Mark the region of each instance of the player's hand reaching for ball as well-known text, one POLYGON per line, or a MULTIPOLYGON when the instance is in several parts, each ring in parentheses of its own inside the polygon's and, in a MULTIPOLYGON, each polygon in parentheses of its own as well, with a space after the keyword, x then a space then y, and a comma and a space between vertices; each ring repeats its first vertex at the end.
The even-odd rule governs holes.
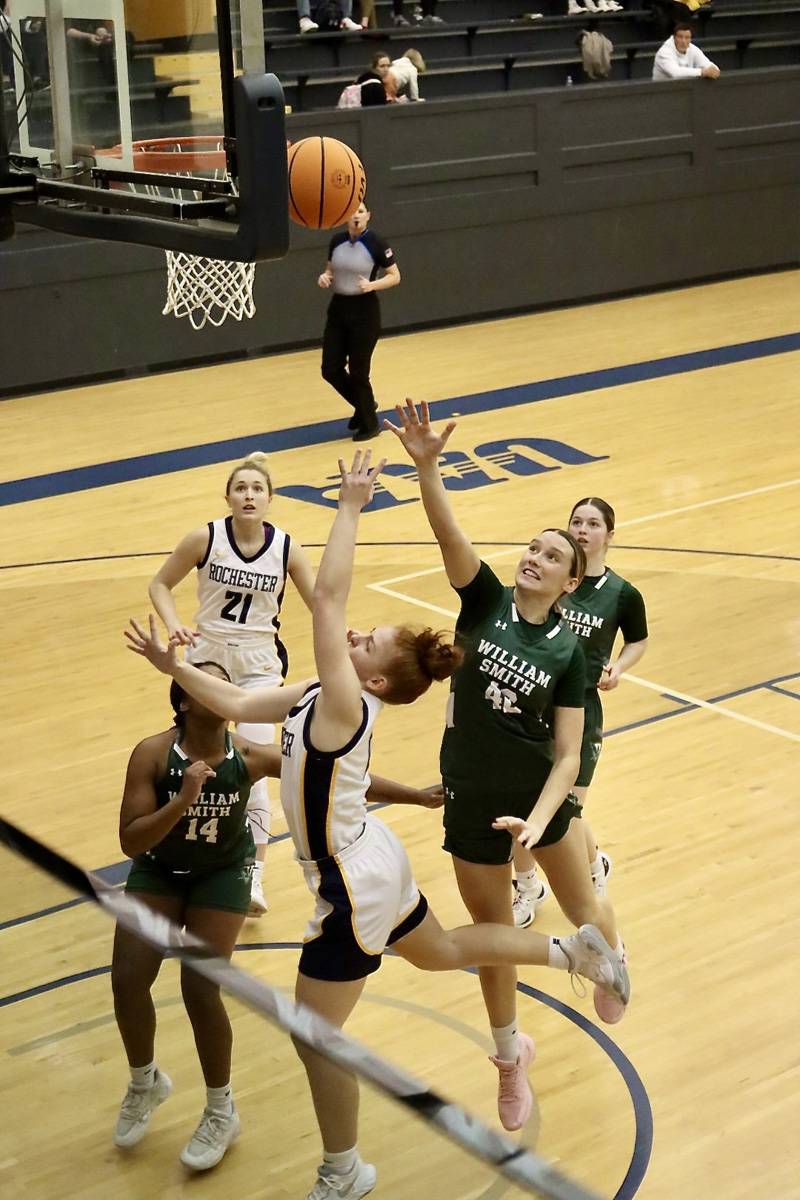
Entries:
POLYGON ((195 803, 201 792, 204 783, 207 779, 215 777, 215 771, 202 760, 194 761, 184 772, 182 785, 180 790, 181 800, 186 802, 187 807, 195 803))
POLYGON ((428 403, 423 401, 418 408, 413 400, 407 399, 404 406, 396 405, 396 411, 400 424, 395 425, 385 419, 384 426, 397 436, 414 462, 418 464, 437 461, 456 425, 456 421, 449 421, 440 432, 431 426, 428 403))
POLYGON ((131 630, 125 630, 125 636, 128 640, 128 649, 144 657, 158 670, 167 675, 172 675, 179 664, 176 653, 178 642, 173 636, 166 645, 161 641, 154 615, 149 614, 149 633, 132 617, 130 621, 131 630))
POLYGON ((354 507, 361 511, 371 500, 374 493, 374 486, 378 475, 386 464, 386 459, 381 459, 377 465, 370 469, 371 451, 367 450, 363 457, 360 451, 356 452, 352 465, 349 470, 345 467, 343 460, 339 460, 338 464, 342 480, 339 498, 339 508, 354 507))

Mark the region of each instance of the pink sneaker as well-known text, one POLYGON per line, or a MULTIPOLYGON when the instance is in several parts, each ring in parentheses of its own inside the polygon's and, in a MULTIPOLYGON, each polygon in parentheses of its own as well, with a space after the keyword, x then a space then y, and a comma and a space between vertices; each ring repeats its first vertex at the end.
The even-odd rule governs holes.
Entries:
MULTIPOLYGON (((593 996, 595 1010, 602 1021, 608 1024, 614 1024, 619 1022, 625 1014, 627 1006, 618 996, 595 984, 593 996)), ((620 955, 622 963, 627 966, 627 956, 623 943, 620 955)))
POLYGON ((511 1132, 521 1129, 529 1118, 532 1110, 533 1098, 527 1077, 528 1068, 535 1058, 536 1051, 533 1039, 522 1032, 518 1036, 520 1052, 516 1063, 506 1062, 490 1055, 490 1060, 499 1070, 498 1113, 504 1129, 511 1132))

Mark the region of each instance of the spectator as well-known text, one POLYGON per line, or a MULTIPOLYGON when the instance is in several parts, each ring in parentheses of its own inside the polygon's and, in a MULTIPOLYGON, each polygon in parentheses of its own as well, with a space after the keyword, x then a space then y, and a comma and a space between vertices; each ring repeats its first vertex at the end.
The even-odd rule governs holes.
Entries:
POLYGON ((392 63, 387 53, 380 52, 373 56, 370 69, 359 76, 355 83, 344 88, 337 104, 338 108, 367 107, 387 104, 388 99, 384 81, 392 63))
MULTIPOLYGON (((296 6, 300 32, 304 34, 318 30, 322 22, 317 22, 311 18, 311 0, 296 0, 296 6)), ((337 6, 341 11, 342 16, 338 26, 343 30, 361 32, 361 26, 352 20, 352 0, 337 0, 337 6)))
POLYGON ((704 55, 700 49, 692 44, 692 29, 688 24, 682 23, 676 26, 673 35, 664 42, 657 52, 654 61, 652 79, 658 81, 701 77, 714 79, 719 77, 720 69, 704 55))
POLYGON ((418 76, 426 71, 426 63, 418 50, 409 48, 403 56, 393 61, 384 79, 385 87, 389 101, 409 100, 415 102, 420 100, 418 82, 418 76))
MULTIPOLYGON (((414 23, 423 23, 436 25, 445 23, 435 12, 437 0, 426 0, 426 2, 414 5, 413 16, 414 23)), ((361 0, 361 9, 362 27, 377 28, 377 22, 375 11, 375 0, 361 0)), ((392 0, 392 24, 399 27, 407 27, 412 23, 404 14, 404 0, 392 0)))

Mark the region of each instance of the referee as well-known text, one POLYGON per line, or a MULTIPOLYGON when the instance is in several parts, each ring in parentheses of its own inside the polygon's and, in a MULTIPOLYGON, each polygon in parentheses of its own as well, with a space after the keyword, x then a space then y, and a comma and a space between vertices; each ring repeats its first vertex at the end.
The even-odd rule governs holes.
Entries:
POLYGON ((370 381, 371 358, 381 331, 380 310, 377 292, 396 286, 402 280, 392 249, 379 237, 367 228, 371 215, 363 202, 347 222, 347 231, 335 235, 330 242, 326 270, 319 276, 318 285, 325 289, 333 287, 334 293, 328 311, 324 334, 321 370, 322 376, 355 410, 348 424, 355 442, 376 437, 381 431, 376 416, 377 407, 370 381))

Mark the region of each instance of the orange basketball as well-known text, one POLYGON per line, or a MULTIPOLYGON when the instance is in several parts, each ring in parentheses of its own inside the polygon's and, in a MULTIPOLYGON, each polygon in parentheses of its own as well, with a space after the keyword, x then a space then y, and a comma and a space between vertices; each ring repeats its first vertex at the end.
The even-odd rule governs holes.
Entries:
POLYGON ((289 214, 295 222, 307 228, 332 228, 346 222, 363 200, 366 193, 366 178, 364 169, 357 155, 347 146, 338 140, 328 137, 314 136, 295 142, 288 151, 289 214))

